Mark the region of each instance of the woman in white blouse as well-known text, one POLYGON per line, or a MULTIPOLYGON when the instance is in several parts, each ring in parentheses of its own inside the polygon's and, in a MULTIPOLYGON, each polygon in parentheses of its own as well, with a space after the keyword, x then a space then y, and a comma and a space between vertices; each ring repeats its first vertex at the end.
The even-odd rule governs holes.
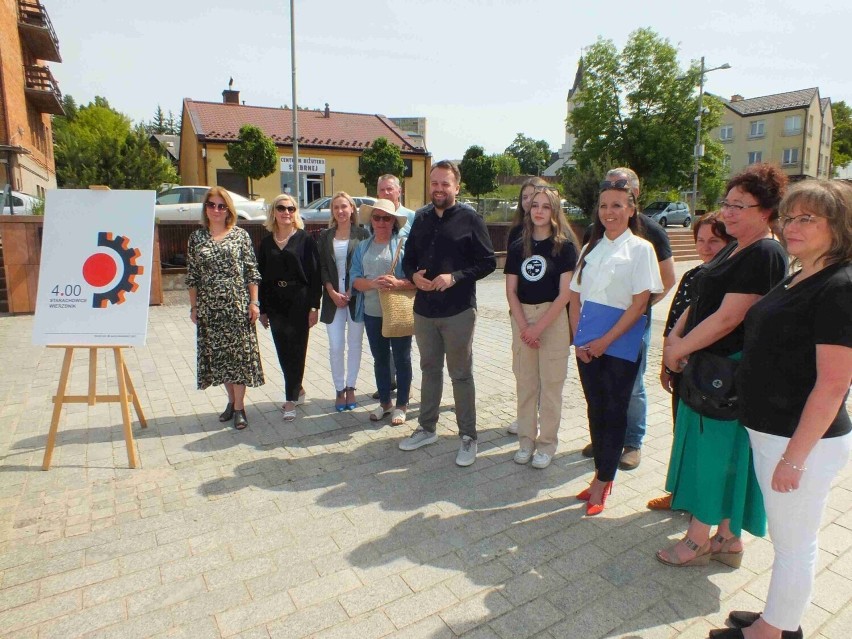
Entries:
POLYGON ((590 433, 594 453, 595 475, 589 487, 576 496, 587 503, 586 513, 589 517, 603 511, 606 499, 610 493, 623 447, 627 424, 627 409, 634 382, 639 369, 639 348, 634 362, 607 353, 614 341, 643 319, 651 295, 662 291, 663 287, 653 246, 641 236, 641 222, 638 218, 636 202, 627 180, 621 179, 601 182, 598 213, 589 242, 583 249, 571 285, 569 316, 573 335, 577 335, 583 305, 590 301, 623 311, 619 319, 598 338, 575 348, 579 374, 586 399, 590 433))

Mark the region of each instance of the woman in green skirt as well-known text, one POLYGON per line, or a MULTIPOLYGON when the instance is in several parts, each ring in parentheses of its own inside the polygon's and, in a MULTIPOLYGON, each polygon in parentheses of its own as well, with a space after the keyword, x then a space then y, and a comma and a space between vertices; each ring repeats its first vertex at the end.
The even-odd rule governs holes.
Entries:
MULTIPOLYGON (((691 354, 701 350, 739 360, 744 338, 743 318, 750 307, 784 278, 787 268, 786 254, 771 229, 778 216, 778 207, 786 187, 787 176, 770 164, 755 164, 729 180, 720 209, 727 231, 735 240, 722 250, 710 263, 703 266, 694 281, 696 296, 665 340, 664 363, 671 371, 680 372, 691 354)), ((742 560, 743 548, 740 536, 743 529, 759 537, 766 534, 766 518, 761 493, 755 477, 747 432, 738 421, 719 421, 698 414, 680 401, 666 487, 672 494, 672 509, 690 511, 692 518, 685 537, 656 555, 661 562, 674 566, 706 565, 712 558, 737 568, 742 560), (716 535, 711 537, 711 526, 717 526, 716 535)))

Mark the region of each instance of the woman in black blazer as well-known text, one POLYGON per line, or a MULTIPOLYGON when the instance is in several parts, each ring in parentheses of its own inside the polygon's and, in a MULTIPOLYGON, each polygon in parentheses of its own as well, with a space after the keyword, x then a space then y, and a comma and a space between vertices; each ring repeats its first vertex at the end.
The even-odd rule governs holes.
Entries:
POLYGON ((339 412, 356 408, 355 385, 360 365, 364 327, 363 322, 356 322, 353 318, 355 313, 357 292, 352 287, 348 273, 354 251, 360 241, 368 237, 367 231, 356 224, 357 214, 356 206, 351 196, 342 191, 335 194, 331 202, 331 216, 329 228, 320 233, 318 246, 323 287, 320 321, 326 325, 328 334, 330 367, 336 392, 335 409, 339 412), (348 345, 348 355, 344 363, 344 344, 348 345), (346 334, 348 325, 348 339, 346 334))

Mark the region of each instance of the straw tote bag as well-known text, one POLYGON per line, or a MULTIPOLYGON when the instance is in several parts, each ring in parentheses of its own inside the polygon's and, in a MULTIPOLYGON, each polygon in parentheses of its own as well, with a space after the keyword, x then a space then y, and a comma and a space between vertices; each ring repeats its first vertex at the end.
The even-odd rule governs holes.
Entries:
MULTIPOLYGON (((414 322, 413 307, 416 290, 410 289, 404 290, 379 290, 379 297, 382 309, 383 318, 382 323, 382 335, 386 338, 402 337, 414 335, 414 322)), ((400 239, 388 274, 394 274, 404 240, 400 239)))

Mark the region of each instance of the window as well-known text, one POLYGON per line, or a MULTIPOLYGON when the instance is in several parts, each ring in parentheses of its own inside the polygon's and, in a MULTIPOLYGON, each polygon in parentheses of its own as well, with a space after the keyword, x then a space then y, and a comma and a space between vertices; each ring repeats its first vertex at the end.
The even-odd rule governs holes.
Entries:
POLYGON ((783 150, 782 164, 786 165, 797 164, 799 157, 799 151, 798 147, 790 148, 783 150))
POLYGON ((720 128, 720 140, 724 142, 725 141, 729 141, 733 140, 733 125, 726 125, 720 128))
POLYGON ((831 145, 831 141, 832 129, 830 126, 826 126, 826 134, 824 139, 824 143, 828 146, 830 147, 831 145))
POLYGON ((172 189, 161 194, 157 197, 156 202, 158 204, 179 204, 181 195, 180 190, 172 189))
POLYGON ((762 161, 762 151, 754 151, 748 153, 748 164, 753 164, 758 163, 762 161))
POLYGON ((809 147, 806 149, 804 167, 805 169, 809 169, 810 165, 811 150, 809 147))
POLYGON ((794 116, 786 116, 784 124, 784 135, 792 135, 801 133, 802 123, 802 118, 799 114, 794 116))
POLYGON ((813 122, 813 115, 810 115, 808 119, 808 136, 812 136, 813 132, 814 125, 813 122))
POLYGON ((763 137, 765 134, 765 120, 757 120, 750 123, 750 128, 749 137, 753 138, 756 137, 763 137))
POLYGON ((723 162, 722 163, 724 168, 730 168, 731 164, 731 156, 726 154, 723 158, 723 162))

